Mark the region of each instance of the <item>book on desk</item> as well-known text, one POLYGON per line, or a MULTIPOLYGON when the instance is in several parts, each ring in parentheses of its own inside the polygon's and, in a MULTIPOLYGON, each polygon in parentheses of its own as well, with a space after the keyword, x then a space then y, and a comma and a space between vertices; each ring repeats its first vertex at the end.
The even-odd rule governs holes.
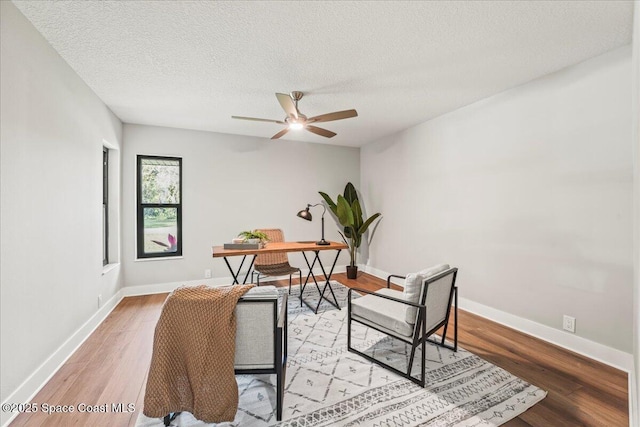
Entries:
POLYGON ((224 249, 258 249, 261 247, 260 243, 224 243, 223 246, 224 249))

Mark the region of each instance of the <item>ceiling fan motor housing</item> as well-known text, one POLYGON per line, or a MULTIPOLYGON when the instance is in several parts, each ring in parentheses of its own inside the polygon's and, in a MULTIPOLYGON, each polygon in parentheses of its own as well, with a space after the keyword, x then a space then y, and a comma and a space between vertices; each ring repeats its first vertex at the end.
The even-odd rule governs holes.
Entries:
POLYGON ((305 129, 310 132, 328 138, 334 137, 337 133, 312 125, 312 123, 340 120, 358 116, 356 110, 347 110, 318 115, 309 118, 298 110, 298 102, 305 94, 300 91, 292 91, 287 95, 283 93, 276 93, 276 96, 282 108, 287 114, 283 121, 237 116, 232 116, 232 118, 238 119, 270 122, 289 125, 287 127, 274 135, 271 139, 277 139, 283 136, 291 129, 305 129))
POLYGON ((284 121, 287 123, 306 123, 307 119, 307 116, 303 114, 298 111, 298 119, 293 118, 289 116, 285 117, 284 121))

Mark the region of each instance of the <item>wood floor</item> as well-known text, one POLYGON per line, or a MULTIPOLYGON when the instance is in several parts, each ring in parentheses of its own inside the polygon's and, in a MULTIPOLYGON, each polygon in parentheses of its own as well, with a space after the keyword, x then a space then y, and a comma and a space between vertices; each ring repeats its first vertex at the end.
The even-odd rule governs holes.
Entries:
MULTIPOLYGON (((72 405, 75 409, 74 413, 34 414, 20 414, 10 426, 89 426, 96 427, 133 426, 142 407, 147 370, 150 362, 154 330, 166 293, 146 296, 125 298, 108 317, 33 399, 33 403, 53 405, 72 405), (135 405, 134 412, 112 412, 112 404, 135 405), (79 412, 82 403, 98 410, 108 406, 109 413, 79 412)), ((517 418, 504 424, 511 427, 526 426, 628 426, 627 374, 615 369, 461 310, 459 314, 459 342, 461 346, 548 392, 547 397, 517 418)), ((334 279, 348 286, 374 290, 386 285, 383 280, 361 273, 357 280, 348 280, 344 274, 334 274, 334 279)), ((286 282, 277 282, 281 287, 286 282)), ((53 409, 64 410, 62 406, 53 409)))

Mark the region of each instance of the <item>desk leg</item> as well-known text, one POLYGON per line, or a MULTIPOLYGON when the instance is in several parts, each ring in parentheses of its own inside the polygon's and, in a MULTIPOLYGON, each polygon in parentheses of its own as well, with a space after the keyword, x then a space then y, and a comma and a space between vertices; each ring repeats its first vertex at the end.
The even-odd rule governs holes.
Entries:
MULTIPOLYGON (((319 260, 319 264, 326 279, 325 286, 320 299, 324 298, 330 303, 340 310, 341 310, 338 302, 330 283, 330 279, 334 270, 336 264, 341 250, 337 250, 337 253, 331 268, 328 275, 326 273, 322 264, 321 260, 319 260), (328 298, 324 297, 324 293, 327 287, 328 287, 334 300, 335 304, 331 301, 328 298)), ((318 256, 318 254, 315 255, 318 256)))
POLYGON ((330 278, 337 262, 341 250, 338 250, 330 271, 328 275, 327 275, 319 255, 319 251, 314 251, 315 256, 312 264, 310 265, 304 252, 302 253, 309 268, 309 274, 308 274, 304 284, 301 288, 300 294, 301 306, 303 302, 306 306, 307 305, 316 315, 323 298, 325 300, 340 310, 341 309, 337 301, 337 299, 330 283, 330 278), (319 301, 315 308, 313 307, 306 301, 302 297, 304 289, 310 277, 314 278, 313 279, 319 294, 319 301), (317 261, 321 268, 326 280, 323 288, 321 291, 313 272, 313 267, 317 261), (332 301, 324 295, 327 288, 328 287, 334 300, 332 301))
MULTIPOLYGON (((243 282, 243 284, 246 284, 248 277, 255 260, 257 255, 253 255, 248 269, 245 275, 243 282)), ((238 275, 240 272, 240 270, 238 270, 238 275)))
MULTIPOLYGON (((317 253, 312 264, 309 264, 309 262, 305 252, 302 252, 304 258, 307 265, 309 269, 309 272, 303 284, 301 284, 300 293, 300 307, 304 302, 310 309, 314 309, 304 300, 302 296, 310 277, 314 279, 313 280, 319 293, 320 293, 320 289, 314 274, 313 273, 313 268, 315 264, 319 259, 317 253)), ((316 311, 317 314, 317 308, 316 311)))
MULTIPOLYGON (((240 275, 241 269, 244 263, 247 256, 248 255, 244 255, 241 262, 239 267, 238 268, 237 272, 234 272, 234 271, 229 262, 227 258, 228 257, 224 257, 224 260, 233 278, 234 279, 232 284, 239 284, 238 276, 240 275)), ((244 278, 243 283, 244 284, 245 284, 248 278, 249 273, 252 267, 256 257, 256 255, 253 255, 249 268, 244 278)))

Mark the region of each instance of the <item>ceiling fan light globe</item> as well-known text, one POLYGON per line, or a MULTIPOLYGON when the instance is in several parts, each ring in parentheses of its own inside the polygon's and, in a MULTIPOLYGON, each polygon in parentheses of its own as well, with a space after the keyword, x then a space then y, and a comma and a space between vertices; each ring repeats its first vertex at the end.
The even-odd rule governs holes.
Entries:
POLYGON ((289 124, 289 128, 292 130, 299 130, 303 128, 305 126, 301 123, 297 122, 293 122, 289 124))

